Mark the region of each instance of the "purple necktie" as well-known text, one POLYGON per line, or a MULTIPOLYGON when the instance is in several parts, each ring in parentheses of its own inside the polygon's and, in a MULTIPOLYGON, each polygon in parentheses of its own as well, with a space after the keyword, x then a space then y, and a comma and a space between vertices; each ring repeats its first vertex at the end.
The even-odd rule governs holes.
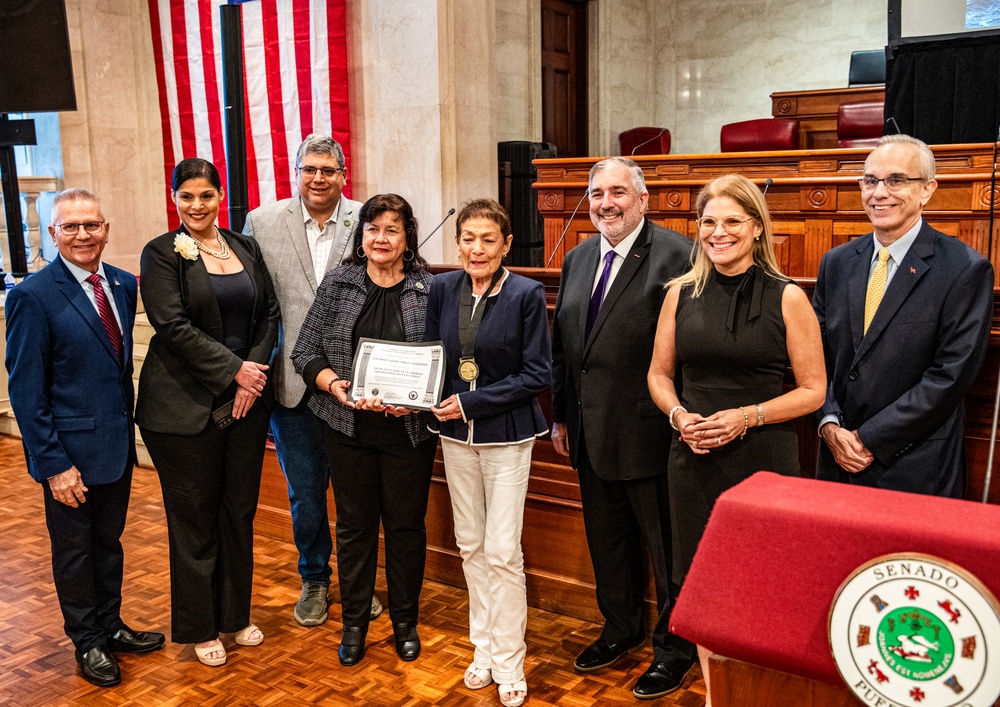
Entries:
POLYGON ((86 278, 93 286, 97 306, 100 317, 120 364, 123 357, 123 344, 120 330, 106 293, 103 288, 99 273, 94 273, 86 278))
POLYGON ((609 250, 606 254, 604 260, 604 266, 596 287, 590 300, 586 325, 585 336, 585 342, 589 337, 592 329, 602 305, 605 293, 610 276, 611 270, 616 254, 614 250, 609 250))

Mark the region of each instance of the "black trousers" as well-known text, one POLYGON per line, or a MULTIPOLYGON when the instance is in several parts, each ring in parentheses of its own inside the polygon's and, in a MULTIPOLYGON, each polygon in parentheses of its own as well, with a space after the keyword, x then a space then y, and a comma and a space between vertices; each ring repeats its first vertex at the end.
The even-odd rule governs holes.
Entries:
POLYGON ((193 436, 174 435, 140 429, 160 480, 168 527, 172 617, 172 641, 179 643, 194 643, 212 640, 219 634, 239 631, 249 625, 253 570, 253 522, 257 506, 269 413, 259 400, 246 416, 220 431, 210 419, 203 432, 193 436))
POLYGON ((426 554, 426 536, 425 519, 432 468, 438 439, 434 436, 414 448, 404 433, 378 443, 371 439, 349 437, 324 424, 324 440, 329 457, 336 509, 336 533, 337 565, 344 626, 368 627, 371 599, 376 579, 380 520, 384 531, 385 571, 388 588, 388 606, 393 623, 417 623, 419 597, 422 586, 426 554))
POLYGON ((120 539, 125 526, 132 481, 132 467, 128 467, 119 480, 109 484, 89 484, 85 503, 73 508, 54 499, 47 482, 42 482, 46 520, 51 546, 53 577, 64 621, 64 630, 76 648, 82 652, 104 645, 107 637, 115 634, 123 625, 120 615, 124 557, 120 539))
POLYGON ((644 578, 643 542, 652 560, 659 616, 653 631, 654 661, 693 660, 696 652, 693 644, 669 632, 669 616, 679 588, 671 582, 671 539, 666 475, 626 481, 610 481, 599 478, 594 471, 581 439, 577 460, 585 529, 595 575, 598 608, 606 619, 601 638, 613 643, 630 641, 644 634, 643 608, 644 578))

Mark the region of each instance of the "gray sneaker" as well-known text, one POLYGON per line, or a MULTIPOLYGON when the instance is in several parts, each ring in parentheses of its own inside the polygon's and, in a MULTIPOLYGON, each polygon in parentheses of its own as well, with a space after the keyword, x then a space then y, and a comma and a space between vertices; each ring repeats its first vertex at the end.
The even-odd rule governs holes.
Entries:
POLYGON ((305 626, 316 626, 325 623, 328 618, 328 585, 307 582, 302 585, 301 594, 294 608, 294 617, 298 624, 305 626))
POLYGON ((383 606, 380 601, 377 595, 373 594, 372 599, 370 613, 370 619, 373 620, 379 617, 383 612, 383 606))

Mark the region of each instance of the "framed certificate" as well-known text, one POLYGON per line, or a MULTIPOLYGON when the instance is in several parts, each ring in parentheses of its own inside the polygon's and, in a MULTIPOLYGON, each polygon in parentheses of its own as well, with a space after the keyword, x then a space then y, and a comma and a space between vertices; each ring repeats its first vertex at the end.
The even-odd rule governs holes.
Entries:
POLYGON ((382 398, 384 404, 426 410, 440 402, 445 368, 445 351, 441 341, 414 343, 361 338, 358 343, 352 370, 351 401, 375 397, 382 398))

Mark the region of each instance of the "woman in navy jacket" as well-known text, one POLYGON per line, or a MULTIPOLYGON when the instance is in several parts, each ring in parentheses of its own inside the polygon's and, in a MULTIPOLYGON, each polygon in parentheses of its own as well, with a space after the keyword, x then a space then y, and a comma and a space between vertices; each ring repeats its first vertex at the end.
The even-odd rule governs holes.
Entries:
POLYGON ((512 244, 509 216, 494 199, 479 199, 464 206, 457 219, 457 247, 464 270, 439 275, 429 297, 425 340, 443 340, 448 362, 443 402, 432 410, 438 422, 431 428, 440 434, 458 544, 470 597, 470 639, 475 647, 474 658, 465 675, 465 686, 476 690, 496 681, 501 702, 508 707, 522 704, 527 692, 523 669, 527 610, 520 538, 534 440, 548 430, 536 397, 551 384, 551 349, 543 285, 502 269, 501 262, 512 244))

